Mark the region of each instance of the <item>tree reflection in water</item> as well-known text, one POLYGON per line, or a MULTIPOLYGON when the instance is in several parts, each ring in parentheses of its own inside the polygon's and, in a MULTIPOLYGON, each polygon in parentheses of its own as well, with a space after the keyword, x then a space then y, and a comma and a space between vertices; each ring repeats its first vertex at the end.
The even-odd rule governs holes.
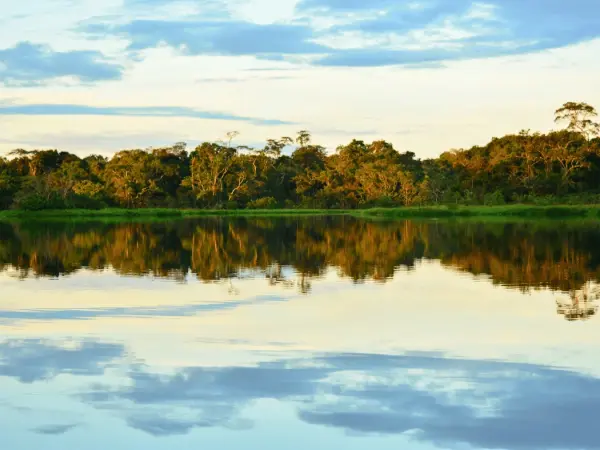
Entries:
POLYGON ((474 222, 416 222, 410 221, 376 222, 341 216, 327 217, 241 219, 211 218, 165 222, 134 223, 70 222, 40 222, 0 223, 0 269, 16 269, 20 277, 59 277, 82 269, 99 270, 111 269, 120 275, 165 277, 184 282, 191 276, 205 282, 225 282, 233 295, 239 289, 232 280, 244 276, 249 271, 261 273, 270 285, 296 286, 303 294, 310 291, 312 281, 319 278, 330 268, 335 268, 340 275, 358 283, 368 280, 384 283, 400 268, 412 270, 421 259, 438 260, 443 266, 477 275, 488 275, 493 283, 524 291, 547 288, 570 297, 570 301, 558 300, 558 313, 570 320, 588 318, 597 312, 598 290, 592 284, 600 279, 600 225, 595 223, 567 222, 484 223, 474 222))
POLYGON ((570 301, 566 301, 559 299, 557 301, 557 313, 565 316, 565 319, 570 321, 581 320, 587 320, 596 314, 598 310, 597 302, 600 298, 600 287, 592 287, 590 283, 586 283, 582 289, 577 291, 571 291, 569 294, 570 301))

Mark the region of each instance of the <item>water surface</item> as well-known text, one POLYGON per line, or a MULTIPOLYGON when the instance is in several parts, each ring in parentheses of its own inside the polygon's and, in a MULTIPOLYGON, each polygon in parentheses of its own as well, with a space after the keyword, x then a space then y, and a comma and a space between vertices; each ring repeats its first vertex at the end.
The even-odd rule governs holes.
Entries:
POLYGON ((208 219, 149 223, 58 222, 0 223, 0 407, 4 449, 282 449, 458 449, 600 449, 595 417, 600 405, 600 331, 595 291, 600 275, 600 224, 580 222, 479 223, 475 222, 375 222, 346 217, 284 219, 208 219))

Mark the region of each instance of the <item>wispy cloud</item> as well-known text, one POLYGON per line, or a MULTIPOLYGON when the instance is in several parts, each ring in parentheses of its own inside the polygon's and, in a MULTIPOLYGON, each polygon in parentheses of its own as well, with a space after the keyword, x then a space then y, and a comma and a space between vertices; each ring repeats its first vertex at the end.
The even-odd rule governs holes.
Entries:
POLYGON ((296 79, 296 76, 286 75, 265 75, 267 76, 226 77, 212 77, 198 78, 195 82, 202 83, 242 83, 250 81, 271 80, 285 80, 296 79))
MULTIPOLYGON (((66 310, 39 310, 17 311, 0 311, 0 319, 13 320, 17 321, 22 320, 77 320, 104 317, 148 317, 152 316, 173 317, 181 317, 195 315, 202 312, 217 311, 234 309, 252 304, 261 304, 275 302, 284 302, 290 300, 291 297, 287 297, 270 295, 263 295, 254 297, 241 301, 233 301, 217 303, 206 303, 190 305, 178 305, 161 308, 144 308, 130 307, 97 309, 77 310, 72 309, 66 310)), ((1 369, 0 365, 0 374, 2 374, 1 369)))
POLYGON ((81 82, 93 82, 111 80, 117 80, 121 78, 124 68, 120 65, 110 61, 99 52, 83 50, 60 52, 52 50, 49 46, 27 42, 22 42, 11 48, 0 49, 0 83, 11 86, 31 86, 42 85, 54 79, 65 77, 71 77, 81 82))
POLYGON ((78 427, 80 424, 72 424, 60 425, 45 425, 37 427, 31 430, 35 433, 46 435, 59 435, 64 434, 78 427))
POLYGON ((180 21, 158 20, 135 20, 126 24, 90 23, 83 25, 80 30, 91 36, 100 36, 113 35, 129 41, 128 49, 133 52, 166 45, 189 55, 223 55, 234 56, 251 55, 256 56, 325 53, 328 48, 310 41, 313 33, 311 28, 305 25, 285 24, 262 24, 233 20, 196 20, 180 21))
POLYGON ((293 71, 297 71, 297 68, 293 67, 267 67, 259 68, 261 67, 257 68, 249 68, 244 70, 247 72, 282 72, 293 71))
POLYGON ((247 122, 259 125, 288 125, 294 123, 277 119, 270 119, 250 117, 220 112, 199 110, 186 107, 166 106, 114 107, 107 107, 67 104, 44 104, 4 105, 0 104, 0 115, 51 115, 55 116, 74 115, 113 116, 148 117, 183 117, 203 119, 247 122))

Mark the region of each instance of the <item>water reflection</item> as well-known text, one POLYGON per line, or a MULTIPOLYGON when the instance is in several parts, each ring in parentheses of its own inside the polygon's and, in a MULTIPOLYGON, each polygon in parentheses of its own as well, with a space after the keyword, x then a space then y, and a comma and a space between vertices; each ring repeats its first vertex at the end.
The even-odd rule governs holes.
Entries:
POLYGON ((78 424, 70 424, 62 425, 56 424, 58 425, 43 425, 32 429, 33 432, 44 435, 58 435, 66 433, 72 430, 78 426, 78 424))
POLYGON ((0 405, 4 448, 30 450, 45 448, 104 450, 192 448, 257 449, 458 449, 600 449, 594 421, 600 402, 599 328, 596 321, 583 321, 597 314, 600 225, 583 223, 368 222, 346 217, 264 220, 194 220, 165 223, 0 223, 0 405))
POLYGON ((230 294, 240 293, 233 279, 247 275, 248 270, 259 271, 271 285, 297 286, 302 293, 309 292, 312 281, 334 266, 342 276, 361 282, 368 279, 383 282, 393 277, 398 268, 412 269, 421 258, 439 260, 444 266, 476 275, 488 275, 494 283, 525 290, 544 287, 569 294, 558 299, 558 312, 568 319, 587 319, 596 313, 595 298, 583 291, 600 278, 600 225, 593 223, 524 223, 502 224, 451 222, 370 222, 348 217, 320 217, 295 219, 229 219, 217 218, 171 222, 114 224, 82 222, 24 223, 0 223, 0 269, 15 268, 20 277, 58 277, 76 272, 85 267, 96 271, 110 268, 122 275, 150 275, 184 282, 192 275, 203 281, 227 281, 230 294))
MULTIPOLYGON (((430 442, 445 448, 454 448, 465 444, 476 448, 511 449, 600 449, 594 414, 600 404, 600 379, 572 371, 533 364, 457 358, 431 352, 396 354, 353 353, 318 354, 301 358, 274 360, 253 365, 218 367, 191 366, 178 368, 174 373, 154 372, 140 360, 131 365, 124 357, 123 348, 100 342, 81 343, 69 349, 60 348, 61 344, 31 341, 7 342, 0 345, 0 355, 15 369, 1 374, 26 382, 51 379, 66 375, 83 377, 103 373, 109 367, 118 367, 123 377, 116 383, 104 382, 89 384, 74 395, 79 401, 120 418, 128 427, 153 436, 171 436, 189 434, 192 430, 216 427, 232 430, 250 430, 255 422, 243 415, 245 409, 266 399, 291 404, 301 422, 364 434, 404 435, 415 441, 430 442), (38 358, 38 365, 32 372, 32 358, 38 358)), ((77 423, 38 426, 35 433, 50 435, 65 434, 79 427, 77 423)))
POLYGON ((414 431, 416 439, 454 445, 465 444, 483 448, 539 449, 562 448, 600 448, 593 414, 600 403, 600 380, 572 372, 534 365, 458 359, 434 355, 333 354, 306 360, 277 361, 250 367, 205 368, 192 366, 167 377, 142 371, 130 373, 131 384, 117 390, 105 385, 83 395, 83 400, 99 406, 109 405, 117 411, 129 404, 125 419, 130 426, 155 435, 183 434, 196 427, 235 425, 237 416, 246 404, 259 399, 272 399, 295 402, 300 420, 315 425, 323 425, 363 433, 401 434, 414 431))
POLYGON ((50 379, 60 374, 89 375, 101 375, 110 362, 124 356, 124 346, 120 345, 90 341, 85 341, 66 346, 51 342, 34 339, 26 339, 24 340, 0 342, 0 376, 13 377, 24 383, 31 383, 50 379))
POLYGON ((148 223, 0 223, 0 317, 0 409, 7 448, 116 449, 214 448, 363 449, 599 449, 594 413, 600 406, 600 364, 597 359, 600 334, 595 322, 583 323, 597 314, 600 291, 600 223, 370 222, 346 216, 296 219, 211 219, 148 223))
POLYGON ((557 310, 558 314, 564 315, 566 319, 570 321, 579 320, 584 320, 588 319, 596 314, 598 310, 598 306, 596 302, 600 299, 600 287, 593 287, 590 283, 586 283, 581 290, 573 291, 569 292, 569 301, 561 300, 562 299, 557 300, 557 310))

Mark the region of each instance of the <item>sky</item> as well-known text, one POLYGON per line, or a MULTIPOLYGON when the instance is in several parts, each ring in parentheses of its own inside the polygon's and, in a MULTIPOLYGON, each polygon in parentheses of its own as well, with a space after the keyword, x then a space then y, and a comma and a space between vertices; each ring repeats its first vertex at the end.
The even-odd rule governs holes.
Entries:
POLYGON ((355 138, 367 141, 386 139, 400 151, 412 150, 420 157, 431 157, 451 149, 482 145, 494 137, 527 129, 544 132, 554 128, 553 111, 568 101, 584 101, 600 108, 600 90, 596 89, 600 66, 600 3, 596 0, 408 0, 79 0, 0 0, 0 156, 15 148, 56 148, 82 155, 97 153, 108 155, 123 149, 166 145, 185 140, 189 145, 221 139, 230 131, 239 131, 238 144, 261 146, 266 139, 292 135, 304 128, 312 133, 314 142, 332 149, 355 138))

